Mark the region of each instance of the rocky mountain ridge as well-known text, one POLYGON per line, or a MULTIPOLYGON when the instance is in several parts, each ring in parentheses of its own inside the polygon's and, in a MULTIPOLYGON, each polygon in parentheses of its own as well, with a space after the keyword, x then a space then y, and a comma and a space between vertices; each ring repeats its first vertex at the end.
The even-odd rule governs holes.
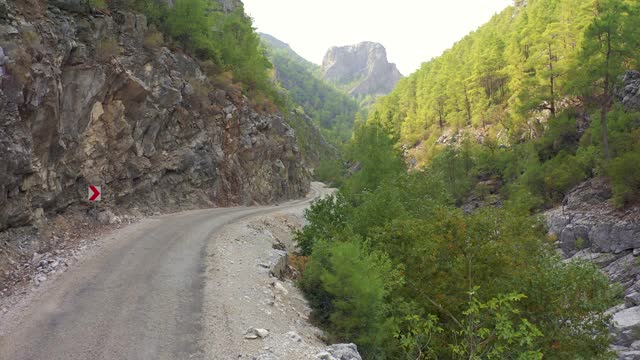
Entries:
POLYGON ((335 84, 348 87, 349 94, 355 97, 360 97, 369 95, 376 96, 385 95, 392 91, 399 80, 403 77, 394 63, 388 63, 386 50, 383 45, 373 42, 362 42, 356 45, 333 47, 328 50, 322 62, 322 71, 324 79, 335 84))
POLYGON ((145 16, 124 11, 114 11, 109 14, 93 12, 84 8, 75 8, 81 1, 59 0, 47 6, 46 2, 31 0, 26 2, 9 0, 0 17, 0 156, 0 229, 29 225, 45 214, 59 213, 71 206, 86 204, 87 184, 103 185, 104 196, 100 207, 162 209, 178 209, 203 206, 266 203, 303 195, 309 189, 309 179, 296 144, 295 132, 289 127, 281 114, 260 111, 237 89, 229 85, 211 83, 192 57, 150 41, 150 36, 158 36, 148 28, 145 16))

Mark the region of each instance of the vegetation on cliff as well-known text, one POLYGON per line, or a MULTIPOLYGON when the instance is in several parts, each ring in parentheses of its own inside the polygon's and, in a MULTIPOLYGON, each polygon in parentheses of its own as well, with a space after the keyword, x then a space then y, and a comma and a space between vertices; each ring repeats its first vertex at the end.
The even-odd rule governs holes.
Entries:
MULTIPOLYGON (((215 76, 231 71, 234 81, 239 83, 248 91, 258 92, 277 101, 277 94, 270 81, 271 64, 267 58, 259 37, 253 28, 252 21, 245 13, 242 5, 229 13, 223 12, 217 1, 205 0, 176 0, 172 7, 165 2, 156 0, 127 0, 124 5, 144 13, 150 22, 179 46, 190 52, 203 62, 209 74, 215 76)), ((114 0, 120 6, 122 1, 114 0)))

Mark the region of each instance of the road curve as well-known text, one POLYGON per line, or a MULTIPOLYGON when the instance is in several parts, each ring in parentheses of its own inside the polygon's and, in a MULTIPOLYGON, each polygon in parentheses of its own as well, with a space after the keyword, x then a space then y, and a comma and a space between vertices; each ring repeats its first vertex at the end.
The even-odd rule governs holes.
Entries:
POLYGON ((103 359, 107 360, 164 359, 205 359, 200 345, 206 245, 214 233, 226 224, 254 215, 270 213, 289 207, 305 206, 322 192, 320 184, 313 184, 310 197, 276 206, 224 208, 192 211, 158 217, 132 226, 132 230, 124 233, 106 246, 97 257, 85 262, 56 281, 55 286, 33 302, 19 324, 10 332, 0 337, 0 360, 41 360, 103 359))

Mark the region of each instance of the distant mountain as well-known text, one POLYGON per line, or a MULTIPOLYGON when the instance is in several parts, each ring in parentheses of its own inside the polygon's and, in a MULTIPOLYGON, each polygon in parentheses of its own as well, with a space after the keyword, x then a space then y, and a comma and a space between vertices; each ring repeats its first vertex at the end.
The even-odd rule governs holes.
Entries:
POLYGON ((324 79, 335 84, 346 91, 355 98, 362 98, 368 96, 374 97, 390 93, 398 82, 403 76, 394 64, 388 62, 386 50, 383 45, 373 42, 362 42, 358 44, 339 47, 333 47, 329 49, 324 58, 322 65, 322 75, 324 79))
POLYGON ((295 52, 290 46, 290 45, 282 41, 271 35, 264 33, 258 33, 264 43, 268 49, 272 51, 277 50, 287 54, 295 61, 311 70, 317 71, 319 72, 320 67, 317 65, 307 60, 295 52))
POLYGON ((359 110, 358 104, 349 96, 328 83, 321 79, 320 67, 306 60, 299 55, 286 43, 268 34, 259 34, 267 48, 268 56, 274 66, 276 79, 282 88, 286 90, 290 98, 295 104, 298 113, 302 112, 312 118, 328 138, 337 141, 345 140, 350 137, 355 115, 359 110))

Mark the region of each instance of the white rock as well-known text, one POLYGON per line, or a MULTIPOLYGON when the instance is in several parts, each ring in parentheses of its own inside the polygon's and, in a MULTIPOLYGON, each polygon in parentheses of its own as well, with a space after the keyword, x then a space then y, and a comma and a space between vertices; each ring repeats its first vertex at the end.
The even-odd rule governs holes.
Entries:
POLYGON ((250 339, 265 338, 269 335, 269 331, 265 329, 259 328, 249 328, 245 333, 245 339, 250 339))
POLYGON ((288 295, 288 290, 279 282, 275 282, 273 286, 274 286, 275 290, 283 294, 284 295, 288 295))

